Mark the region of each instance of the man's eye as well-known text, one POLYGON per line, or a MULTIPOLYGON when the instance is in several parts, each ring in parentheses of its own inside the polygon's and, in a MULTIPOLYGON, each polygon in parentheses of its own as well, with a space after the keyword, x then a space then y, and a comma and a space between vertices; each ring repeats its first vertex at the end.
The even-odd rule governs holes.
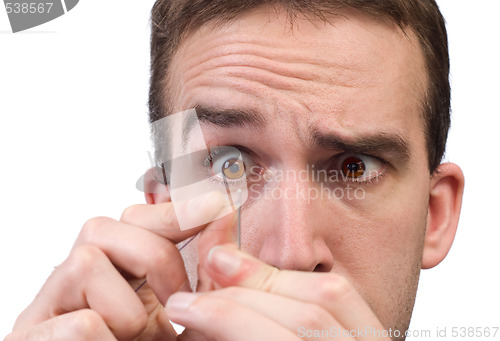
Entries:
POLYGON ((232 181, 241 179, 245 177, 245 165, 243 161, 242 154, 238 151, 233 148, 229 151, 219 150, 212 155, 212 173, 220 178, 224 178, 232 181))
POLYGON ((377 158, 365 155, 345 155, 339 159, 341 162, 339 167, 343 177, 344 177, 348 180, 360 182, 368 181, 373 179, 382 174, 385 166, 383 162, 377 158))
POLYGON ((230 158, 223 162, 222 169, 222 174, 227 178, 233 180, 241 178, 245 173, 245 171, 244 164, 242 160, 237 158, 230 158))
POLYGON ((345 176, 352 179, 356 179, 359 178, 365 174, 366 168, 364 161, 360 158, 356 157, 347 157, 342 163, 342 171, 345 176))

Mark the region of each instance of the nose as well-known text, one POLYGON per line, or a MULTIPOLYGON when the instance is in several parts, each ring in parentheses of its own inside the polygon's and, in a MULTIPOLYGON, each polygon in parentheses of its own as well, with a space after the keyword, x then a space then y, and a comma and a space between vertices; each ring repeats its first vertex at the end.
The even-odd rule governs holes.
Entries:
POLYGON ((329 221, 323 205, 323 199, 319 195, 315 184, 308 181, 293 180, 289 179, 274 187, 265 197, 259 211, 259 223, 265 236, 261 239, 262 243, 259 252, 259 258, 265 262, 281 269, 305 271, 319 271, 324 272, 331 271, 333 264, 333 256, 325 241, 325 235, 329 221))

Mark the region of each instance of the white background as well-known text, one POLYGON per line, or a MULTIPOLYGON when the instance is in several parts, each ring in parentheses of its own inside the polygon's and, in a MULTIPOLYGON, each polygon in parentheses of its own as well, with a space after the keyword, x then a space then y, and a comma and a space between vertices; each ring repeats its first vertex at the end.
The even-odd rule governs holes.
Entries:
MULTIPOLYGON (((83 223, 90 217, 104 215, 118 218, 124 207, 143 201, 142 194, 135 189, 135 181, 149 165, 147 153, 150 148, 147 120, 147 106, 149 55, 149 11, 154 1, 101 1, 83 0, 64 17, 22 33, 11 34, 5 10, 0 6, 0 282, 0 338, 9 333, 17 315, 30 303, 53 268, 64 260, 83 223)), ((451 340, 451 327, 500 327, 499 265, 500 261, 499 184, 500 159, 498 155, 500 76, 499 25, 500 2, 493 0, 439 0, 440 5, 448 23, 452 63, 453 121, 446 160, 460 164, 466 176, 466 189, 461 220, 455 243, 446 260, 435 269, 423 271, 412 323, 411 330, 431 330, 434 340, 437 328, 447 328, 448 337, 441 340, 451 340)))

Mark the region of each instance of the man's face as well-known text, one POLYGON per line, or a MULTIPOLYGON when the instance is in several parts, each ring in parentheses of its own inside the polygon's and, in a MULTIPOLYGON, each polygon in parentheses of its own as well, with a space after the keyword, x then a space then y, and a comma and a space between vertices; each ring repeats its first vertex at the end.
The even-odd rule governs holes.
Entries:
MULTIPOLYGON (((310 271, 331 271, 347 276, 387 328, 406 329, 410 318, 420 270, 427 215, 430 180, 421 114, 421 101, 427 84, 423 57, 413 32, 403 33, 393 25, 376 21, 363 15, 347 12, 332 18, 332 24, 298 18, 291 28, 286 15, 261 7, 222 27, 206 26, 185 38, 170 65, 170 101, 176 113, 196 106, 203 114, 200 118, 208 147, 235 146, 241 150, 247 167, 260 174, 248 177, 249 198, 242 210, 242 249, 277 268, 310 271), (308 169, 310 173, 335 174, 337 180, 298 176, 308 169)), ((223 163, 229 157, 220 152, 215 161, 223 163)))

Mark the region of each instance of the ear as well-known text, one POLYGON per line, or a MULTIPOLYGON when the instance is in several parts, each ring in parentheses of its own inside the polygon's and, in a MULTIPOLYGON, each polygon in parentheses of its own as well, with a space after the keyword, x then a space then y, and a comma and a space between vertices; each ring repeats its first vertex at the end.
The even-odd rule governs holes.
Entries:
POLYGON ((162 168, 152 167, 144 174, 143 179, 143 184, 145 199, 148 204, 154 204, 166 202, 170 202, 171 198, 168 186, 163 179, 164 177, 162 172, 162 168))
POLYGON ((450 163, 444 163, 439 166, 431 177, 429 201, 425 241, 422 264, 423 269, 431 268, 437 265, 445 258, 449 251, 453 242, 456 232, 461 208, 464 186, 464 176, 462 171, 457 165, 450 163))

